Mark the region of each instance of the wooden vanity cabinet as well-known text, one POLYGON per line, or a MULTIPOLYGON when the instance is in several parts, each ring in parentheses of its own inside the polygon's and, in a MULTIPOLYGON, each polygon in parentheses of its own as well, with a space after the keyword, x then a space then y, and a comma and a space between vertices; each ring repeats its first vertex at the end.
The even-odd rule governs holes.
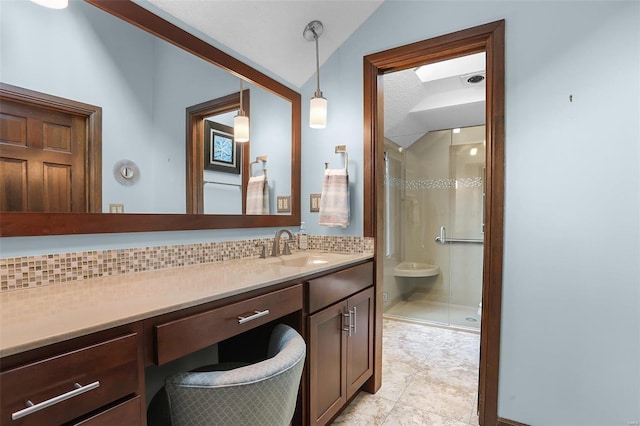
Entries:
MULTIPOLYGON (((301 389, 300 404, 291 424, 325 424, 331 420, 373 374, 374 275, 372 260, 339 270, 251 291, 208 303, 166 313, 156 316, 3 357, 0 364, 0 424, 10 426, 36 425, 129 426, 146 424, 145 367, 152 364, 161 365, 215 343, 236 345, 234 337, 248 336, 250 331, 264 331, 274 320, 290 323, 301 332, 307 341, 308 355, 301 389), (27 409, 34 403, 38 409, 27 409), (23 416, 25 408, 32 412, 23 416)), ((246 347, 257 344, 254 339, 246 347)))
POLYGON ((161 365, 234 336, 240 335, 248 331, 291 313, 302 310, 303 292, 302 285, 298 284, 256 296, 193 314, 183 315, 176 319, 165 320, 166 316, 152 319, 148 322, 153 324, 153 333, 155 337, 155 364, 161 365))
POLYGON ((114 329, 32 351, 13 357, 4 358, 0 378, 2 400, 0 404, 0 424, 7 426, 77 424, 92 426, 113 424, 114 419, 120 425, 140 425, 144 418, 142 399, 144 392, 144 381, 141 375, 142 348, 139 330, 123 329, 114 329))
POLYGON ((373 374, 374 304, 373 275, 373 263, 369 262, 307 282, 309 295, 308 304, 316 312, 309 312, 308 318, 309 416, 311 425, 325 425, 341 410, 350 399, 373 374))

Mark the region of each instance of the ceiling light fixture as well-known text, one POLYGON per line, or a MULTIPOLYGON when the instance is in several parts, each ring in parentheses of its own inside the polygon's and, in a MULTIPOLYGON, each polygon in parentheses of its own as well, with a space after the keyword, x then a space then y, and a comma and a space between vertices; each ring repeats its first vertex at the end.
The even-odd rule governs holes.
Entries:
POLYGON ((315 93, 310 102, 310 119, 309 124, 311 128, 325 128, 327 120, 327 99, 323 97, 320 87, 319 62, 318 43, 318 39, 323 32, 323 25, 319 20, 314 20, 305 27, 303 34, 304 38, 308 41, 315 41, 316 51, 316 70, 317 84, 315 93))
POLYGON ((234 118, 234 140, 241 143, 249 141, 249 118, 245 114, 243 107, 243 81, 244 80, 240 79, 240 107, 238 113, 234 118))

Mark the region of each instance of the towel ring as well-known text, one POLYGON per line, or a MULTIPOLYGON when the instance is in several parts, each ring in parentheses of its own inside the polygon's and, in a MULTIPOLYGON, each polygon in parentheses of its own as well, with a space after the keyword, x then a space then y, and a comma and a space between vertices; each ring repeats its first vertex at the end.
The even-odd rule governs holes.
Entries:
MULTIPOLYGON (((344 164, 344 168, 348 173, 348 153, 346 149, 346 145, 337 145, 339 146, 335 146, 335 154, 342 153, 344 154, 345 161, 344 164)), ((325 169, 328 169, 330 163, 326 162, 325 163, 325 169)))
POLYGON ((267 157, 265 154, 264 156, 260 156, 256 157, 256 160, 250 163, 249 168, 250 166, 250 177, 253 177, 253 170, 252 168, 253 164, 258 164, 263 163, 263 164, 263 173, 266 179, 267 175, 267 170, 264 166, 267 161, 267 157))

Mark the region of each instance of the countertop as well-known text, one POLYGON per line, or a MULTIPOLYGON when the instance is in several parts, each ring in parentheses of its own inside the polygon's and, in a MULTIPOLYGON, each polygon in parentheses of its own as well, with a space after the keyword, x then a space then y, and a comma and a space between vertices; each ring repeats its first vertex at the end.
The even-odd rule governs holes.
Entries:
POLYGON ((305 251, 278 258, 257 259, 253 258, 125 274, 50 285, 31 289, 7 291, 0 293, 0 358, 46 345, 174 311, 217 300, 365 260, 373 257, 372 253, 342 254, 305 251), (306 255, 311 261, 301 266, 283 265, 281 261, 303 260, 306 255))

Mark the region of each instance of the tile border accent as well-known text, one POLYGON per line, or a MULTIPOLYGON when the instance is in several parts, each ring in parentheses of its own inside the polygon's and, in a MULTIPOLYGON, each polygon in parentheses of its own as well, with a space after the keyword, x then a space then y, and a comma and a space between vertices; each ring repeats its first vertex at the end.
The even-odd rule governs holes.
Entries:
POLYGON ((431 179, 425 180, 405 180, 397 177, 385 175, 385 182, 388 182, 389 187, 394 188, 410 190, 413 189, 450 189, 473 188, 483 187, 483 181, 482 177, 454 178, 431 179))
MULTIPOLYGON (((0 259, 0 292, 95 278, 145 271, 257 257, 260 253, 261 245, 265 244, 268 252, 273 242, 273 238, 261 238, 244 240, 187 244, 123 249, 101 250, 83 252, 61 253, 0 259)), ((308 245, 310 250, 344 253, 374 253, 374 239, 370 237, 310 236, 308 245)))

